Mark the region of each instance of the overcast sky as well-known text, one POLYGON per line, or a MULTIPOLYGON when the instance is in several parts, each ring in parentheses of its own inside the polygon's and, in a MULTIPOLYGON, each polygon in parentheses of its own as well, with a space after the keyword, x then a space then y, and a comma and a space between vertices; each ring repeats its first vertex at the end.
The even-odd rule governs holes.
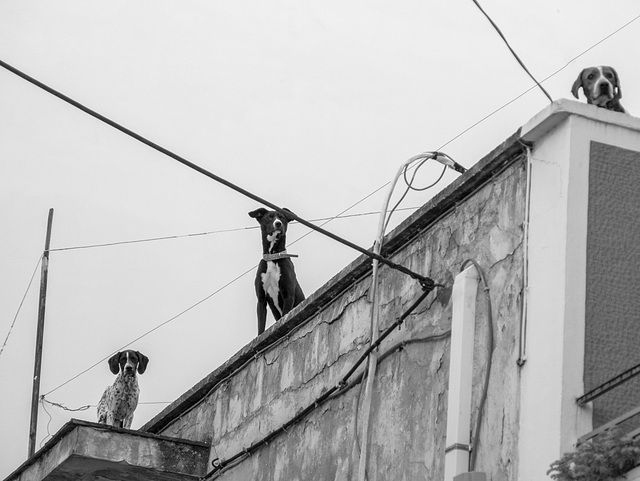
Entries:
MULTIPOLYGON (((471 0, 427 1, 170 1, 4 0, 0 2, 0 59, 203 167, 309 220, 332 217, 357 203, 347 214, 365 214, 379 210, 389 181, 402 161, 420 152, 439 148, 469 168, 549 104, 539 89, 533 89, 453 141, 458 134, 528 90, 533 84, 471 0)), ((262 255, 257 223, 246 214, 259 205, 127 137, 0 68, 0 343, 4 343, 43 249, 48 209, 55 208, 52 249, 178 236, 167 240, 51 252, 41 391, 48 401, 74 408, 91 405, 87 411, 70 412, 46 403, 39 411, 38 447, 72 417, 94 421, 97 401, 113 377, 103 359, 129 343, 151 359, 146 373, 140 377, 141 395, 132 428, 138 428, 235 353, 256 335, 253 269, 262 255)), ((485 0, 481 1, 531 71, 543 82, 553 99, 571 98, 570 87, 583 66, 613 65, 622 77, 623 103, 630 113, 640 113, 640 19, 583 53, 640 14, 637 1, 553 0, 523 1, 485 0)), ((0 359, 0 479, 26 460, 39 283, 38 270, 0 359)), ((315 233, 291 245, 309 229, 293 224, 288 237, 302 289, 309 296, 359 254, 315 233)), ((376 214, 334 220, 325 227, 365 247, 372 245, 378 221, 376 214)), ((418 207, 458 176, 450 170, 435 188, 407 196, 400 208, 418 207)), ((416 183, 431 184, 441 172, 438 164, 421 168, 416 183)), ((394 225, 411 213, 410 209, 396 213, 394 225)))

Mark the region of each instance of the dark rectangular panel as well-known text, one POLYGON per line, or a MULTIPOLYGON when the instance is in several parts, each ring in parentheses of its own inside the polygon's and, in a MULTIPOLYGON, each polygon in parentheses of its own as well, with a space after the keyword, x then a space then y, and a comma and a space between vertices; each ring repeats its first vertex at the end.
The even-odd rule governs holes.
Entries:
MULTIPOLYGON (((585 368, 585 392, 593 388, 640 362, 640 153, 592 141, 590 153, 587 255, 585 368)), ((640 376, 598 398, 594 403, 594 428, 635 407, 640 405, 640 376)))

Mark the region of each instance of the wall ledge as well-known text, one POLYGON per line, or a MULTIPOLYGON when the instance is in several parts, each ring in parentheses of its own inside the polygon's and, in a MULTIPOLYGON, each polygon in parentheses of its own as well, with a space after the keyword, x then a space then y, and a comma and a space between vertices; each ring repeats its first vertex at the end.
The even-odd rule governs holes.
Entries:
MULTIPOLYGON (((527 145, 535 142, 570 116, 579 116, 607 124, 623 127, 640 132, 640 119, 629 115, 611 111, 584 103, 561 98, 549 105, 452 183, 446 187, 386 236, 381 254, 386 257, 391 257, 443 217, 454 210, 457 205, 523 156, 527 145)), ((144 425, 140 430, 152 433, 157 433, 185 414, 204 399, 215 386, 234 374, 253 359, 258 353, 283 340, 291 331, 312 319, 317 313, 326 308, 343 292, 371 273, 371 260, 362 254, 293 310, 244 347, 223 364, 144 425)))
MULTIPOLYGON (((253 360, 258 353, 281 341, 293 330, 312 319, 317 313, 326 308, 344 291, 371 274, 371 259, 363 254, 357 258, 297 307, 244 347, 227 361, 202 380, 139 429, 151 433, 157 433, 184 415, 201 402, 214 388, 253 360)), ((457 204, 477 190, 521 157, 525 147, 520 141, 520 133, 516 132, 457 179, 435 196, 386 236, 381 254, 386 257, 391 257, 440 219, 456 208, 457 204)))

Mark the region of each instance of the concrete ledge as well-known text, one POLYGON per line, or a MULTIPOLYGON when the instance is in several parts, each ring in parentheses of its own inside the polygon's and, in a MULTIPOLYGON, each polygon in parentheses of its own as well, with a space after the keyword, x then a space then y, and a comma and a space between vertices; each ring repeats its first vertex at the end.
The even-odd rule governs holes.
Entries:
MULTIPOLYGON (((254 358, 257 353, 278 341, 298 326, 306 322, 338 298, 340 294, 363 278, 371 274, 371 258, 361 255, 293 310, 243 348, 231 358, 140 428, 141 431, 157 433, 197 405, 213 388, 254 358)), ((520 133, 516 132, 504 142, 439 193, 386 236, 381 254, 389 258, 454 209, 456 205, 510 165, 523 155, 524 146, 519 142, 520 133)))
POLYGON ((73 419, 62 427, 60 431, 41 449, 8 477, 5 481, 61 481, 66 480, 101 481, 114 479, 134 479, 142 481, 192 481, 206 474, 210 446, 206 444, 154 435, 87 422, 73 419))
MULTIPOLYGON (((298 326, 306 322, 338 298, 340 294, 360 280, 371 274, 371 258, 361 255, 293 310, 240 350, 235 355, 188 391, 139 429, 151 433, 158 433, 204 399, 213 388, 254 358, 258 352, 277 342, 298 326)), ((524 146, 519 142, 520 136, 519 130, 478 162, 466 172, 439 193, 386 236, 381 254, 386 257, 390 258, 444 216, 456 208, 457 204, 523 156, 524 146)))
POLYGON ((522 126, 521 133, 523 140, 530 142, 535 142, 550 131, 567 118, 572 115, 586 118, 614 126, 616 126, 635 131, 640 131, 640 119, 625 113, 610 111, 606 109, 585 103, 566 99, 558 99, 541 111, 528 122, 522 126))

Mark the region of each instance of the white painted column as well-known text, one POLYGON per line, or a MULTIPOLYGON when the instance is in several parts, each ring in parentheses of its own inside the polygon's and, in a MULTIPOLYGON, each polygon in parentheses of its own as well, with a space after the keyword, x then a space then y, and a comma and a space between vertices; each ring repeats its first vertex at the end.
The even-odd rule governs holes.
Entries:
POLYGON ((445 456, 445 481, 452 481, 456 476, 469 470, 469 454, 471 422, 471 409, 473 354, 475 331, 475 319, 476 301, 479 277, 475 267, 471 265, 455 277, 452 295, 452 318, 447 419, 447 424, 445 456))

